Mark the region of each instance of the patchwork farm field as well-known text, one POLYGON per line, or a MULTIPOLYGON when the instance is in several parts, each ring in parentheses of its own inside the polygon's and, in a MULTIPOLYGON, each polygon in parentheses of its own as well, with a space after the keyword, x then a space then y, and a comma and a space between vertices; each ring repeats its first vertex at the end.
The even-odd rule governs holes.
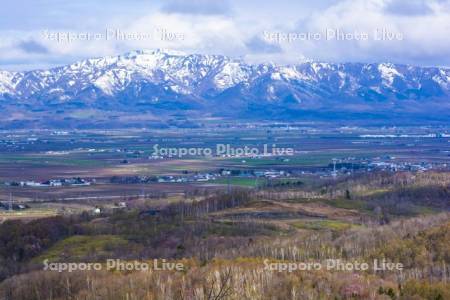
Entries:
POLYGON ((107 299, 159 299, 162 293, 166 299, 180 298, 168 292, 166 283, 183 299, 212 299, 226 289, 230 294, 219 299, 264 299, 268 294, 273 299, 287 299, 300 290, 308 296, 293 299, 403 299, 446 299, 450 292, 445 281, 448 276, 448 233, 450 205, 449 137, 430 134, 430 129, 391 129, 398 137, 380 136, 378 129, 327 129, 253 128, 236 128, 136 131, 5 132, 0 134, 0 255, 0 300, 11 294, 14 299, 80 299, 80 295, 107 299), (88 272, 55 273, 42 270, 42 263, 93 262, 104 268, 110 260, 151 262, 158 259, 170 264, 180 263, 186 268, 181 272, 172 270, 149 272, 92 270, 88 272), (394 272, 324 270, 283 272, 269 269, 280 264, 323 263, 329 259, 349 262, 360 261, 370 263, 379 258, 404 266, 402 273, 394 272), (171 156, 153 152, 155 145, 169 149, 200 148, 215 148, 219 144, 227 144, 235 149, 246 147, 260 149, 267 145, 293 149, 292 155, 203 155, 171 156), (133 283, 136 289, 114 290, 118 281, 122 286, 133 283), (49 288, 44 290, 32 285, 37 280, 49 288), (90 281, 103 288, 93 290, 90 281), (254 292, 255 285, 262 291, 254 292))

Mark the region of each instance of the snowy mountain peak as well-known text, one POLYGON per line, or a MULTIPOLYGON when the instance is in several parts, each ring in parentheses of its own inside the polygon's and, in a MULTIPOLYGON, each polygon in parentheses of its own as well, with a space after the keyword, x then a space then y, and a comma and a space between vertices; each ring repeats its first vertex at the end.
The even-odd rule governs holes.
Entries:
POLYGON ((373 103, 401 103, 405 101, 423 101, 427 99, 442 99, 447 102, 450 97, 450 70, 445 68, 426 68, 383 63, 379 64, 304 62, 297 65, 281 66, 270 64, 251 65, 241 60, 218 55, 185 54, 181 52, 163 49, 156 50, 135 50, 122 55, 87 59, 69 65, 48 70, 39 70, 19 73, 0 71, 0 102, 23 103, 44 109, 57 105, 70 105, 74 102, 83 107, 102 109, 106 107, 110 110, 143 107, 150 110, 155 109, 155 103, 167 109, 190 108, 203 109, 206 105, 210 111, 225 105, 244 108, 255 105, 261 109, 275 105, 285 108, 296 109, 317 108, 337 103, 342 107, 353 102, 351 109, 364 107, 373 103), (124 108, 120 103, 127 103, 124 108))
POLYGON ((8 93, 12 93, 14 89, 16 83, 14 80, 15 76, 16 78, 17 73, 14 72, 0 71, 0 95, 3 94, 8 93))
POLYGON ((185 52, 160 48, 162 49, 148 50, 134 50, 124 54, 123 57, 125 57, 129 59, 134 59, 140 56, 184 56, 188 55, 185 52))

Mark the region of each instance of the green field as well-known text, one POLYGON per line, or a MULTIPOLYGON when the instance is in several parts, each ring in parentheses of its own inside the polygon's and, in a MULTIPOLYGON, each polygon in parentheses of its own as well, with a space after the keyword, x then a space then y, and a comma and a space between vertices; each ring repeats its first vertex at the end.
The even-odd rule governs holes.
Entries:
POLYGON ((226 185, 228 184, 236 186, 250 187, 254 187, 259 186, 264 184, 266 180, 264 179, 260 179, 243 177, 232 177, 228 179, 226 178, 221 178, 211 182, 211 183, 218 184, 222 184, 226 185))
POLYGON ((129 242, 121 237, 112 235, 99 235, 95 236, 73 236, 65 239, 57 243, 34 260, 40 262, 47 259, 50 261, 58 261, 63 260, 68 257, 74 260, 85 257, 94 256, 106 256, 112 252, 115 249, 128 246, 129 242))
POLYGON ((352 227, 353 225, 347 222, 345 222, 337 220, 307 220, 303 221, 300 221, 290 224, 296 228, 300 229, 313 230, 328 230, 339 231, 348 229, 352 227))

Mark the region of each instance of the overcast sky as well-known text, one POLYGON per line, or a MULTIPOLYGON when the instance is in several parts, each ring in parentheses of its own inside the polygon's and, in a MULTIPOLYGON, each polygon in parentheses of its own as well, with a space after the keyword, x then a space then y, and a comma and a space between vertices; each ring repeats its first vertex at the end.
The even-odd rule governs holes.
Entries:
POLYGON ((332 62, 389 62, 420 65, 450 66, 450 0, 295 0, 260 1, 254 0, 168 0, 164 1, 150 0, 80 0, 76 1, 58 0, 15 0, 0 4, 0 69, 11 70, 25 70, 50 67, 70 63, 83 58, 120 54, 137 49, 166 48, 191 53, 222 54, 244 59, 250 62, 270 62, 288 64, 309 60, 332 62))

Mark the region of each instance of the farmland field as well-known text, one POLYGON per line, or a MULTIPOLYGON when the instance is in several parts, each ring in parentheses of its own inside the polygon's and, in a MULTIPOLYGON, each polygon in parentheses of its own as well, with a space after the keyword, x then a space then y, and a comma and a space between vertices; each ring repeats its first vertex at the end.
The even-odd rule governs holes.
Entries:
MULTIPOLYGON (((37 276, 44 282, 53 281, 72 285, 66 292, 93 295, 89 287, 76 282, 94 280, 111 290, 110 280, 132 281, 141 287, 128 293, 137 299, 143 295, 160 295, 162 277, 188 284, 189 288, 172 288, 182 295, 189 295, 193 288, 209 293, 208 287, 200 287, 198 277, 221 280, 214 293, 225 287, 234 290, 231 299, 245 298, 251 285, 277 291, 277 295, 285 295, 283 291, 293 287, 272 285, 272 279, 285 283, 295 281, 327 282, 328 289, 318 289, 315 284, 308 286, 308 293, 320 295, 316 299, 328 299, 330 295, 346 295, 342 288, 357 285, 362 293, 377 294, 381 300, 386 295, 415 295, 423 290, 445 297, 449 287, 441 284, 447 274, 439 267, 450 263, 443 252, 450 239, 441 237, 450 219, 449 168, 450 146, 448 137, 435 134, 435 129, 418 128, 390 129, 399 137, 379 136, 380 129, 320 129, 272 127, 227 128, 170 130, 67 131, 4 132, 0 134, 0 233, 8 242, 0 245, 6 265, 0 272, 0 291, 8 291, 19 297, 37 297, 36 290, 29 288, 20 289, 37 276), (365 272, 315 271, 311 273, 269 271, 266 264, 320 262, 331 259, 370 262, 381 257, 405 266, 401 281, 398 272, 365 272), (112 260, 151 262, 159 259, 157 266, 180 264, 186 268, 181 273, 173 270, 144 274, 137 272, 124 273, 116 269, 114 273, 101 271, 110 265, 112 260), (50 263, 93 262, 100 271, 66 273, 60 278, 41 268, 50 263), (248 148, 261 151, 266 147, 293 148, 290 154, 217 154, 214 150, 225 144, 233 149, 248 148), (212 149, 210 154, 169 155, 155 152, 155 146, 166 149, 212 149), (248 286, 240 286, 238 276, 244 276, 248 286), (16 266, 32 270, 21 275, 16 266), (156 286, 146 287, 146 280, 154 282, 156 286), (19 258, 6 253, 22 253, 19 258), (429 268, 442 270, 436 274, 429 268), (257 279, 252 272, 262 274, 257 279), (3 252, 8 246, 15 249, 3 252)), ((124 290, 119 290, 117 299, 127 298, 124 290)), ((104 289, 101 297, 113 297, 104 289)), ((50 293, 61 293, 56 287, 50 293)))

